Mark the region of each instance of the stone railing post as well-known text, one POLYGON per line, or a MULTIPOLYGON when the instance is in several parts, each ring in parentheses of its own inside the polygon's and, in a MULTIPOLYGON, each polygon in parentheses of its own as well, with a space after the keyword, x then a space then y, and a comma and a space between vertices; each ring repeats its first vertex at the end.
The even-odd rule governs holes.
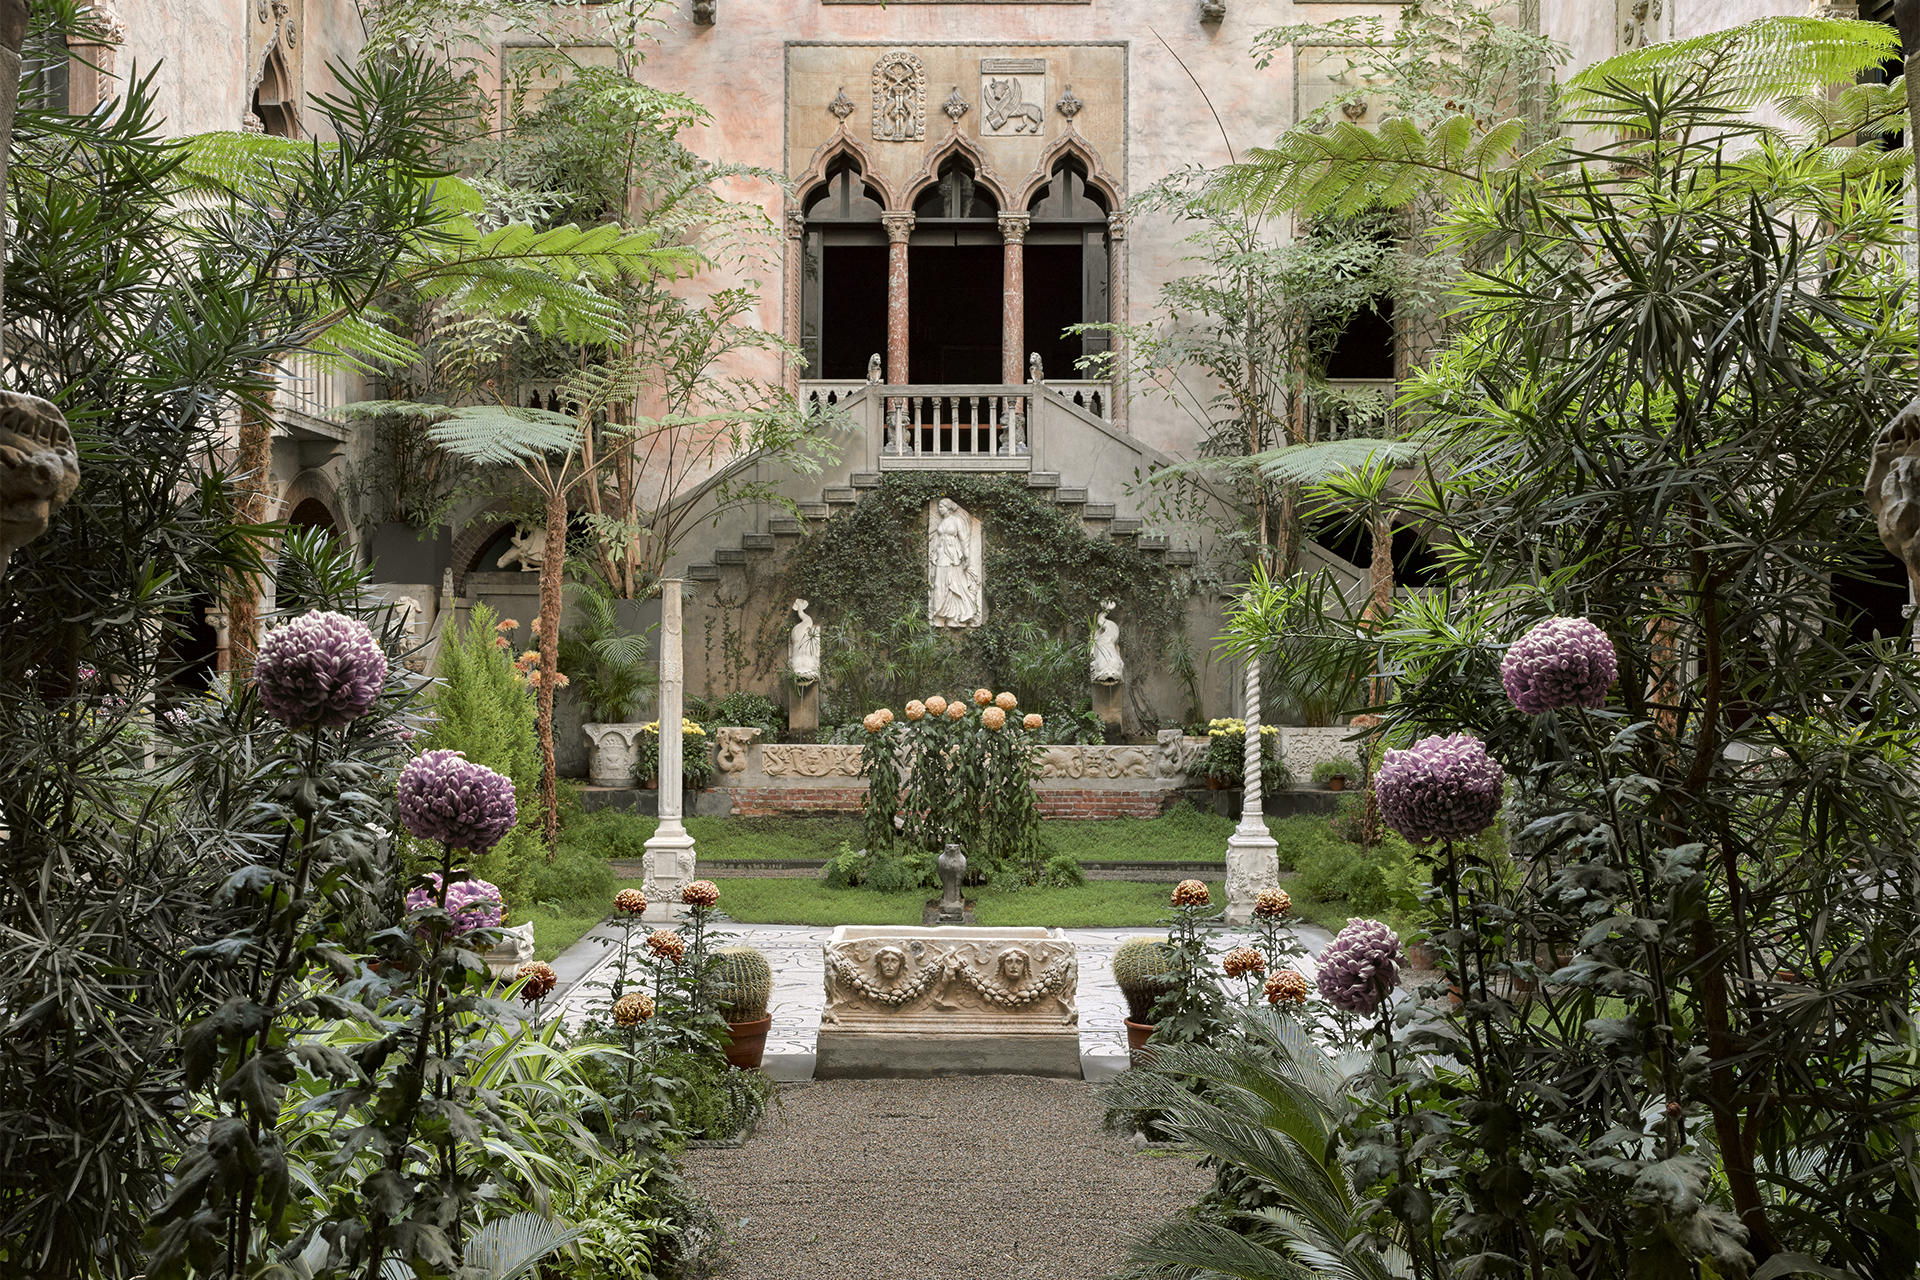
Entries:
POLYGON ((661 614, 659 630, 660 667, 658 697, 659 735, 658 758, 658 828, 645 844, 650 900, 644 919, 667 922, 680 916, 679 893, 693 879, 696 859, 694 841, 682 822, 682 755, 683 668, 682 579, 661 580, 661 614))
POLYGON ((1228 842, 1226 888, 1227 902, 1225 918, 1228 925, 1245 926, 1252 918, 1252 910, 1261 891, 1278 887, 1277 843, 1264 824, 1261 777, 1262 749, 1259 660, 1256 655, 1248 661, 1245 679, 1245 736, 1243 809, 1240 822, 1228 842))

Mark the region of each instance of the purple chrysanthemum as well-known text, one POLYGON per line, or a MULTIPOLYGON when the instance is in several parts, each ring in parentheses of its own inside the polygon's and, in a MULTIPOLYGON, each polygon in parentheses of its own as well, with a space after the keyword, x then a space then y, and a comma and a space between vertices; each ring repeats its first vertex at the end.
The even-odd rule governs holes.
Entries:
POLYGON ((1511 700, 1523 713, 1536 714, 1571 707, 1597 708, 1605 704, 1606 692, 1618 676, 1618 657, 1610 640, 1600 628, 1585 618, 1552 617, 1538 624, 1512 645, 1502 663, 1502 682, 1511 700))
POLYGON ((255 661, 255 679, 262 705, 272 716, 295 728, 343 726, 365 714, 375 704, 387 675, 387 659, 365 624, 336 612, 312 611, 266 634, 259 643, 255 661))
POLYGON ((426 752, 404 767, 398 779, 399 813, 402 824, 414 836, 480 854, 497 843, 515 823, 517 811, 512 781, 487 767, 466 760, 460 752, 445 749, 426 752))
MULTIPOLYGON (((492 883, 476 879, 461 879, 447 886, 445 909, 454 918, 456 934, 483 928, 499 928, 504 918, 504 906, 500 890, 492 883)), ((429 873, 427 878, 432 887, 418 887, 409 891, 406 900, 407 909, 411 912, 433 906, 440 887, 442 877, 437 873, 429 873)))
POLYGON ((1420 740, 1407 750, 1387 750, 1374 782, 1382 818, 1398 833, 1416 844, 1440 838, 1464 838, 1476 835, 1491 824, 1501 804, 1504 772, 1476 737, 1463 733, 1445 737, 1434 736, 1420 740))
POLYGON ((1318 959, 1317 988, 1336 1009, 1359 1015, 1373 1014, 1397 982, 1401 949, 1399 936, 1381 922, 1367 919, 1351 920, 1318 959))

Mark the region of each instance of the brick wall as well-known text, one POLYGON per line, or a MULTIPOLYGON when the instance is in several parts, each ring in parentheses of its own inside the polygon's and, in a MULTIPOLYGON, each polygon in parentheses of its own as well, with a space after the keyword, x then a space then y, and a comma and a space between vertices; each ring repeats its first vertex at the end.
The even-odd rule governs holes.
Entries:
POLYGON ((1159 816, 1175 794, 1165 789, 1142 791, 1038 788, 1038 804, 1043 817, 1065 819, 1096 819, 1126 817, 1151 818, 1159 816))
POLYGON ((785 813, 861 812, 867 788, 864 784, 849 786, 819 787, 734 787, 730 789, 733 816, 767 816, 785 813))

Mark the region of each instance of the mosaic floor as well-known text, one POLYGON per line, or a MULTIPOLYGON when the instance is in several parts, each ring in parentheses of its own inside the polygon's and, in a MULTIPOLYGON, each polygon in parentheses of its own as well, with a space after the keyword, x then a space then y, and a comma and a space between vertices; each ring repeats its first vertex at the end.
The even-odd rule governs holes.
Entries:
MULTIPOLYGON (((833 930, 826 927, 758 925, 723 926, 727 942, 754 945, 767 954, 776 978, 770 1008, 773 1018, 766 1049, 766 1068, 776 1081, 811 1079, 819 1017, 824 1000, 823 946, 833 930)), ((1087 1078, 1100 1078, 1126 1069, 1125 1002, 1113 980, 1111 962, 1114 951, 1128 938, 1149 935, 1153 930, 1135 929, 1068 929, 1063 932, 1075 943, 1079 964, 1078 997, 1082 1066, 1087 1078)), ((561 1017, 580 1019, 605 996, 592 989, 603 968, 613 963, 613 949, 603 946, 596 930, 561 956, 583 975, 561 1000, 561 1017)), ((1309 952, 1318 952, 1331 941, 1330 933, 1310 925, 1299 925, 1295 933, 1309 952)), ((1229 930, 1210 935, 1210 948, 1217 954, 1248 939, 1246 934, 1229 930)), ((1302 961, 1301 968, 1311 976, 1311 961, 1302 961)))

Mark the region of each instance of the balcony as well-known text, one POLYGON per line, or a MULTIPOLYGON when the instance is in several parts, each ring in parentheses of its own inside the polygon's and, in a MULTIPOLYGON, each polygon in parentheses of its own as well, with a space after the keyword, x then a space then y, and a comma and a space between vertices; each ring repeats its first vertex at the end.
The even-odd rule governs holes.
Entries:
POLYGON ((1035 449, 1045 452, 1047 424, 1054 415, 1081 416, 1107 425, 1112 393, 1106 382, 1063 380, 1032 384, 890 384, 850 380, 810 380, 801 382, 800 398, 810 414, 847 414, 864 442, 867 465, 878 470, 928 469, 1033 470, 1035 449))

